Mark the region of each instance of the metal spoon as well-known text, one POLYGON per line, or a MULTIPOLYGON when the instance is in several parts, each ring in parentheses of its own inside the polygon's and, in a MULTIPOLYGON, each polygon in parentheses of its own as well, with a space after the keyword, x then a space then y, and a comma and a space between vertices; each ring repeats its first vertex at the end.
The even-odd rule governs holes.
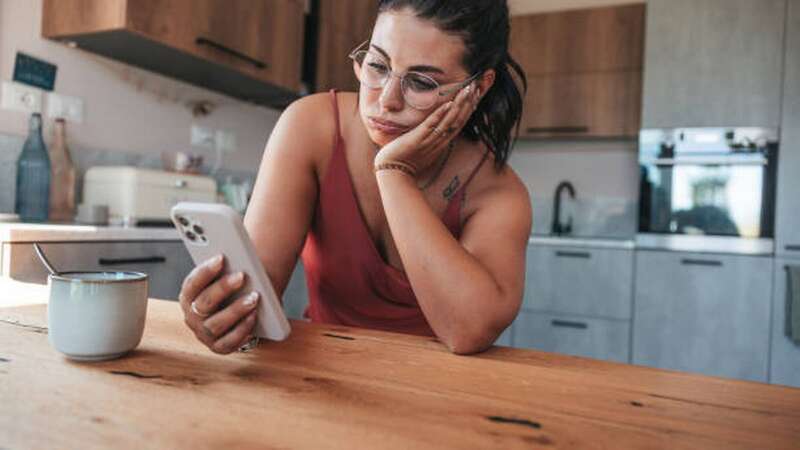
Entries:
POLYGON ((39 243, 32 243, 36 253, 40 260, 50 273, 51 275, 55 276, 59 276, 60 274, 52 265, 46 257, 44 253, 38 244, 39 243))

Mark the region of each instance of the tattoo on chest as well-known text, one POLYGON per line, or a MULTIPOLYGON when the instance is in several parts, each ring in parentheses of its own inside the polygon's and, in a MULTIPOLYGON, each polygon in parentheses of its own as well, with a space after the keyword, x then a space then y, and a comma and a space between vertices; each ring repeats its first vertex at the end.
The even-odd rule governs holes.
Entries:
POLYGON ((460 186, 460 180, 457 174, 442 192, 445 199, 449 199, 453 196, 460 186))

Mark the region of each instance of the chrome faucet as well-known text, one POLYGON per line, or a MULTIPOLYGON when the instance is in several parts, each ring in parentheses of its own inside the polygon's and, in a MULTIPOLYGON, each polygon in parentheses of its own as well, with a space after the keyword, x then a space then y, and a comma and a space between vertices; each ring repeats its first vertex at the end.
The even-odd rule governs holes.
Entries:
POLYGON ((564 235, 572 233, 572 217, 570 216, 566 224, 562 224, 560 216, 561 214, 561 194, 564 189, 568 191, 570 198, 575 199, 575 190, 572 184, 568 181, 562 181, 557 187, 555 191, 553 205, 553 215, 551 231, 552 235, 564 235))

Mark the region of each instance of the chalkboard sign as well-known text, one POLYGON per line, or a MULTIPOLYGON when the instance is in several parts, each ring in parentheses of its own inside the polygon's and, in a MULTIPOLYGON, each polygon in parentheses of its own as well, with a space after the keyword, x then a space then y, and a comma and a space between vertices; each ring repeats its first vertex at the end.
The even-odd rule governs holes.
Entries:
POLYGON ((21 52, 17 52, 14 69, 13 80, 22 83, 49 91, 53 91, 56 77, 57 66, 21 52))

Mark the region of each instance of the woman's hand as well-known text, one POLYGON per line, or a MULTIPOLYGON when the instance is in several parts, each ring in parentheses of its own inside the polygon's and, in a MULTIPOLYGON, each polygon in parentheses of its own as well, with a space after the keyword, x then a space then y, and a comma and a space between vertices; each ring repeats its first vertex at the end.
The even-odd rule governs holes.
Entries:
POLYGON ((257 292, 245 293, 241 295, 224 308, 220 309, 222 302, 231 297, 244 285, 245 275, 240 272, 218 277, 223 268, 224 257, 220 255, 197 266, 184 280, 179 297, 180 304, 183 311, 186 325, 193 331, 197 339, 215 353, 228 354, 238 349, 252 338, 252 331, 256 322, 256 308, 259 298, 257 292))
POLYGON ((476 108, 480 98, 480 91, 472 83, 458 93, 455 99, 440 106, 419 125, 386 145, 378 152, 373 165, 377 170, 381 165, 392 164, 404 166, 410 174, 416 174, 421 170, 433 164, 451 140, 458 135, 476 108))

